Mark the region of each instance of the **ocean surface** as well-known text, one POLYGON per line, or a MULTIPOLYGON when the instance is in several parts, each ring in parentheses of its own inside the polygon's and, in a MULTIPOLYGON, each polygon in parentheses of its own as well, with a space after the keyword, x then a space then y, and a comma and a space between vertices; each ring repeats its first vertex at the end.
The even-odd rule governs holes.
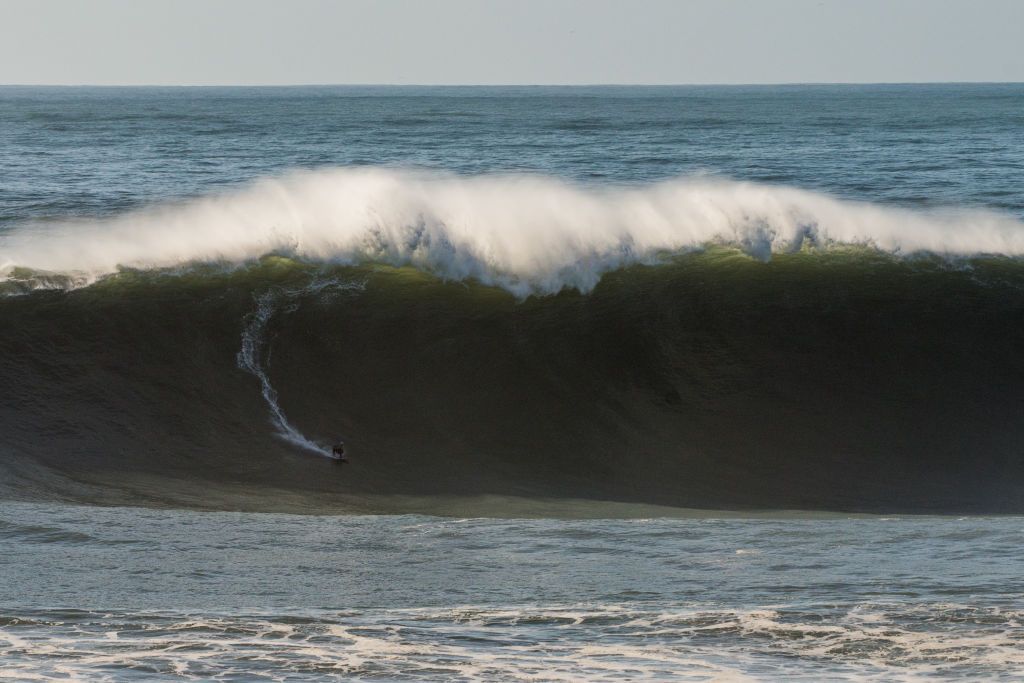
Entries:
POLYGON ((117 88, 0 87, 0 678, 129 681, 161 676, 197 680, 528 680, 1013 679, 1022 677, 1024 438, 1024 84, 843 86, 492 88, 487 87, 117 88), (350 463, 332 461, 330 448, 343 439, 350 463))

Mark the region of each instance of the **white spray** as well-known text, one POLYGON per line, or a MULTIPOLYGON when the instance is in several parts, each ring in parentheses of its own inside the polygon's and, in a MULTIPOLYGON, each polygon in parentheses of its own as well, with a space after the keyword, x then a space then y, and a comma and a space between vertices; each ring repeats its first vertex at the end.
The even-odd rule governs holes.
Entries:
POLYGON ((0 237, 0 280, 18 267, 63 274, 80 284, 114 272, 119 268, 169 268, 197 262, 243 263, 271 252, 287 252, 303 260, 344 264, 371 262, 416 266, 452 280, 473 279, 505 288, 519 296, 556 292, 566 287, 590 291, 604 273, 634 263, 654 263, 661 255, 694 249, 713 241, 736 245, 757 258, 768 259, 772 253, 790 251, 807 242, 824 247, 833 244, 859 244, 898 254, 925 252, 955 256, 985 254, 1024 256, 1024 223, 1009 215, 983 210, 911 210, 843 200, 801 189, 706 178, 682 178, 639 187, 591 187, 538 176, 461 176, 380 169, 334 169, 298 173, 258 182, 246 189, 180 204, 153 208, 99 221, 24 225, 0 237))

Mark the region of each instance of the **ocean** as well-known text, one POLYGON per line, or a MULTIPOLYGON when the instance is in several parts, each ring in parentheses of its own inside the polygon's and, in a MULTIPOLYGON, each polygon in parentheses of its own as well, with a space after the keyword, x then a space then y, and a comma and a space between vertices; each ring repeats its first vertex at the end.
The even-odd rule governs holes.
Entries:
POLYGON ((511 680, 819 680, 1016 679, 1023 666, 1024 338, 1024 84, 952 85, 629 87, 0 88, 0 676, 21 680, 511 680), (329 457, 342 440, 349 463, 329 457))

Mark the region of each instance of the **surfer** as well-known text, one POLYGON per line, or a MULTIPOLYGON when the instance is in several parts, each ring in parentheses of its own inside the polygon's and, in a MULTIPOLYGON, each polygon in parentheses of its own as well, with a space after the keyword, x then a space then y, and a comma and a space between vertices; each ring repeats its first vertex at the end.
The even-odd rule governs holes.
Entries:
POLYGON ((338 442, 332 449, 332 457, 333 457, 340 462, 345 463, 349 462, 345 456, 344 449, 344 442, 338 442))

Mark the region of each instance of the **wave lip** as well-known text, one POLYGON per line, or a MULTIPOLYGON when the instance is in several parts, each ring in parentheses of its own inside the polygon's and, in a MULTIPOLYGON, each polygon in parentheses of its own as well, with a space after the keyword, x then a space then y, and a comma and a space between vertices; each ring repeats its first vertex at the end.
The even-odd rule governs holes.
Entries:
POLYGON ((373 262, 417 267, 451 280, 474 280, 504 288, 518 296, 553 293, 568 288, 591 291, 604 273, 629 265, 657 263, 664 255, 698 249, 711 242, 733 245, 760 259, 810 246, 863 245, 899 255, 926 252, 953 257, 989 254, 1016 257, 1024 255, 1024 223, 1010 216, 985 210, 952 209, 920 211, 842 200, 806 190, 710 178, 681 178, 641 187, 591 187, 540 176, 489 175, 468 177, 436 172, 343 168, 302 172, 261 180, 245 189, 174 205, 164 205, 103 220, 23 226, 0 238, 0 278, 62 288, 82 286, 121 269, 173 268, 199 262, 244 263, 270 253, 286 253, 304 260, 342 264, 373 262))

